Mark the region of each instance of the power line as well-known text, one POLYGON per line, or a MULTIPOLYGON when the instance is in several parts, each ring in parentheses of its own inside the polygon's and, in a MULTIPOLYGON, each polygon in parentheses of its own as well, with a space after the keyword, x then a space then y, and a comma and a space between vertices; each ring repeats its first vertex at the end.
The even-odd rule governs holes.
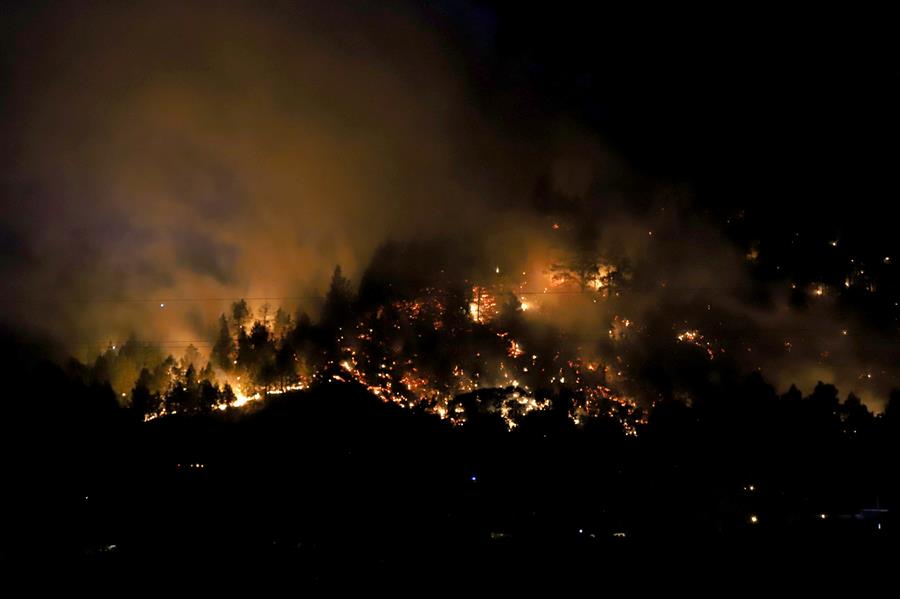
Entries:
MULTIPOLYGON (((85 304, 96 303, 149 303, 154 304, 220 302, 257 301, 280 301, 291 300, 322 299, 323 295, 308 295, 304 296, 283 296, 261 297, 247 297, 239 298, 235 297, 205 298, 84 298, 74 298, 62 300, 51 300, 64 302, 85 304)), ((0 298, 0 302, 7 303, 32 303, 36 300, 20 298, 0 298)))
MULTIPOLYGON (((216 340, 190 340, 158 341, 151 341, 135 340, 139 347, 152 347, 175 346, 198 345, 213 345, 216 340)), ((92 347, 104 345, 111 345, 115 347, 122 347, 129 341, 121 342, 115 342, 109 339, 92 342, 70 343, 66 346, 73 347, 92 347)))

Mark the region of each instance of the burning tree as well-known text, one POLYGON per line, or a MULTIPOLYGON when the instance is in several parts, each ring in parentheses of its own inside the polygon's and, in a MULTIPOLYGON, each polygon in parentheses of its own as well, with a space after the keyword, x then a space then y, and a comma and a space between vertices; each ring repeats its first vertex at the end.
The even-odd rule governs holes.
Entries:
POLYGON ((582 292, 603 290, 608 295, 609 290, 631 275, 624 260, 614 260, 600 249, 599 236, 593 223, 581 223, 575 233, 575 238, 560 260, 552 263, 548 268, 554 284, 561 286, 571 284, 577 285, 582 292))
POLYGON ((620 279, 620 272, 618 267, 605 261, 602 257, 593 253, 579 252, 567 260, 551 264, 549 270, 556 285, 577 284, 582 292, 608 290, 616 285, 620 279))

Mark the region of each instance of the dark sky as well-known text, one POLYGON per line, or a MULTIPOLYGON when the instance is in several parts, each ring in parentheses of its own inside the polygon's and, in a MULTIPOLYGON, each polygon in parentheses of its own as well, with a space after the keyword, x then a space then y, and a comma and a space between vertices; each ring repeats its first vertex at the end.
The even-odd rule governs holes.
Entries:
MULTIPOLYGON (((687 178, 700 187, 700 199, 710 205, 749 202, 788 218, 834 218, 844 222, 849 201, 861 210, 883 208, 884 200, 897 190, 890 167, 896 163, 897 111, 900 71, 896 61, 897 40, 877 16, 804 11, 660 13, 639 9, 628 15, 609 10, 593 12, 535 10, 524 15, 513 9, 502 15, 508 24, 500 29, 500 52, 506 72, 520 71, 510 78, 531 82, 550 106, 578 114, 637 165, 655 173, 687 178)), ((862 222, 872 225, 867 214, 862 222)))
MULTIPOLYGON (((716 281, 728 290, 709 300, 732 318, 749 320, 776 339, 813 329, 817 348, 845 326, 866 327, 866 344, 844 345, 839 364, 820 368, 802 360, 774 376, 779 383, 830 376, 848 382, 888 361, 883 348, 895 347, 897 284, 881 258, 899 254, 889 211, 897 194, 898 80, 896 37, 880 15, 766 9, 672 10, 579 3, 461 2, 238 2, 229 4, 148 2, 3 2, 0 20, 0 135, 4 160, 0 175, 0 269, 5 283, 6 319, 76 343, 122 337, 133 331, 146 338, 192 339, 210 334, 219 305, 189 307, 177 315, 104 300, 256 296, 297 297, 320 293, 336 261, 357 278, 377 246, 389 239, 477 239, 491 269, 495 262, 528 263, 547 242, 547 218, 597 230, 606 248, 645 266, 647 276, 681 281, 694 289, 716 281), (878 296, 834 295, 827 306, 804 307, 785 290, 821 281, 835 287, 861 268, 878 279, 878 296), (751 280, 775 298, 765 305, 745 297, 751 280), (760 259, 749 267, 743 257, 754 246, 760 259)), ((654 293, 633 300, 633 315, 649 317, 670 301, 654 293)), ((673 320, 695 316, 685 307, 673 320)))
MULTIPOLYGON (((600 136, 642 173, 689 182, 700 205, 725 213, 735 208, 748 208, 779 228, 811 227, 830 229, 872 242, 871 231, 890 233, 890 224, 877 216, 897 193, 893 172, 898 156, 900 69, 896 60, 898 42, 889 27, 890 20, 861 10, 688 10, 642 6, 626 8, 614 3, 551 2, 545 3, 448 1, 387 3, 384 10, 406 15, 437 37, 450 59, 459 67, 473 96, 468 99, 517 136, 535 134, 549 116, 565 115, 600 136)), ((40 25, 54 15, 106 10, 103 2, 3 2, 3 65, 7 84, 16 65, 42 53, 49 31, 40 25)), ((258 12, 282 18, 286 13, 303 13, 284 1, 258 4, 258 12)), ((363 20, 380 11, 364 2, 344 3, 353 20, 363 20)), ((2 98, 6 108, 18 94, 6 84, 2 98)), ((15 134, 6 133, 6 144, 14 143, 15 134)), ((210 7, 197 3, 197 15, 210 7)))

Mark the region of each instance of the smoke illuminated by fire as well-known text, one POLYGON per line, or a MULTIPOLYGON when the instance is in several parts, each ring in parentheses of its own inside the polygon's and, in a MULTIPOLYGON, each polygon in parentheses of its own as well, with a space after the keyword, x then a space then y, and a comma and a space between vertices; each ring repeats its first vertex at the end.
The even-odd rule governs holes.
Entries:
MULTIPOLYGON (((839 275, 757 281, 749 274, 769 261, 764 243, 740 247, 723 233, 725 224, 699 215, 681 184, 651 180, 633 170, 594 133, 576 124, 518 114, 518 102, 496 106, 473 92, 470 75, 439 34, 413 10, 376 11, 365 18, 316 6, 264 8, 238 2, 209 12, 174 2, 135 3, 36 14, 10 42, 16 49, 41 46, 41 53, 17 52, 2 120, 11 156, 4 164, 3 229, 4 322, 55 339, 63 353, 89 364, 111 347, 110 361, 132 334, 159 353, 109 373, 118 398, 129 393, 141 370, 190 345, 211 354, 218 315, 243 296, 256 314, 265 306, 320 316, 329 273, 338 262, 365 292, 368 277, 385 284, 347 323, 329 357, 298 351, 295 378, 250 385, 245 374, 219 367, 209 376, 234 393, 216 408, 257 406, 268 396, 329 381, 355 381, 382 399, 462 423, 469 394, 486 410, 499 413, 509 427, 565 390, 578 395, 570 410, 573 420, 612 414, 632 430, 642 408, 662 396, 691 392, 681 363, 699 355, 718 376, 729 367, 761 372, 782 388, 828 381, 878 407, 897 382, 895 332, 865 326, 839 303, 854 294, 879 296, 895 264, 885 250, 874 263, 853 255, 852 241, 829 230, 817 244, 842 257, 839 275), (387 242, 442 248, 441 261, 414 250, 401 256, 407 267, 382 273, 376 255, 387 242), (671 381, 647 380, 647 371, 671 381)), ((284 334, 269 312, 259 317, 278 345, 284 334)), ((159 376, 169 382, 182 378, 193 359, 159 376)))
MULTIPOLYGON (((565 331, 553 330, 551 340, 534 336, 535 319, 543 312, 538 301, 526 307, 522 299, 532 293, 543 295, 578 293, 596 294, 605 287, 588 287, 585 291, 569 290, 564 283, 556 283, 554 290, 528 291, 525 271, 522 281, 471 286, 469 296, 455 299, 449 287, 429 285, 408 296, 368 309, 361 308, 352 325, 337 328, 336 353, 304 378, 294 370, 279 385, 263 389, 250 383, 247 375, 219 373, 217 377, 233 389, 233 398, 219 401, 214 407, 219 410, 249 406, 264 400, 267 396, 302 390, 317 382, 358 383, 377 398, 407 408, 424 410, 460 426, 466 422, 466 403, 474 401, 480 411, 497 414, 510 430, 517 427, 522 418, 532 412, 548 410, 559 393, 570 393, 573 399, 567 415, 577 426, 594 417, 610 417, 618 420, 627 434, 636 434, 645 413, 637 399, 613 390, 612 383, 627 385, 627 377, 621 367, 610 368, 599 355, 589 359, 580 352, 592 344, 569 343, 565 331), (426 353, 420 342, 432 348, 426 353)), ((613 316, 609 335, 613 341, 621 341, 633 324, 631 320, 613 316)), ((148 420, 177 413, 164 405, 147 415, 148 420)), ((253 333, 269 339, 275 331, 257 322, 253 333)), ((235 368, 241 368, 238 359, 224 361, 235 368)), ((233 342, 241 343, 241 331, 233 342)))

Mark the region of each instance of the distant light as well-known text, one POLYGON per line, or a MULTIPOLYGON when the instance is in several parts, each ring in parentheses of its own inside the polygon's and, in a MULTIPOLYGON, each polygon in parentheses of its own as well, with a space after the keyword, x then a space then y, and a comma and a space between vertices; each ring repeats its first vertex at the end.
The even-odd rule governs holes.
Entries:
POLYGON ((653 231, 648 231, 648 236, 652 236, 651 237, 653 236, 653 231))
POLYGON ((160 303, 159 307, 162 308, 166 307, 165 306, 165 303, 160 303))
POLYGON ((833 247, 837 247, 838 243, 838 241, 836 240, 834 240, 830 242, 830 245, 833 247))
POLYGON ((584 530, 580 528, 579 530, 578 528, 578 533, 581 534, 585 533, 584 532, 584 530))
POLYGON ((827 518, 827 514, 823 513, 822 513, 818 515, 821 520, 825 520, 827 518))
POLYGON ((755 486, 753 485, 749 485, 748 488, 751 492, 755 491, 755 486))
POLYGON ((496 274, 500 274, 500 267, 498 266, 495 267, 495 272, 496 274))
POLYGON ((757 524, 758 522, 758 517, 755 515, 751 515, 750 518, 750 522, 753 524, 757 524))
POLYGON ((891 262, 891 258, 889 256, 885 256, 887 257, 884 257, 884 262, 885 264, 889 264, 891 262))
POLYGON ((478 479, 477 478, 475 475, 472 475, 470 478, 471 481, 474 482, 478 479))

